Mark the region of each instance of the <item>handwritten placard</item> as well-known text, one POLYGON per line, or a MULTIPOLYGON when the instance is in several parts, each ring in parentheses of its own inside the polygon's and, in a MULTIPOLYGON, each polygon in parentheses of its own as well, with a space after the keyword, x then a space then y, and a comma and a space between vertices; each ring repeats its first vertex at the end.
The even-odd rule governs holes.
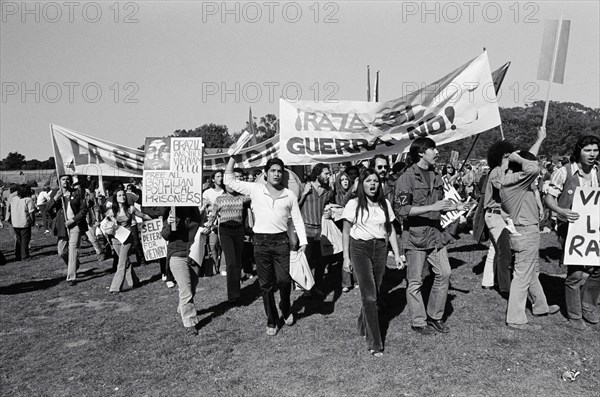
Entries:
MULTIPOLYGON (((444 194, 444 199, 454 201, 452 202, 458 203, 462 201, 461 197, 456 190, 449 181, 442 177, 443 182, 444 194)), ((441 224, 442 228, 445 228, 453 222, 460 218, 466 211, 459 211, 455 210, 441 214, 441 224)))
POLYGON ((144 221, 142 224, 142 229, 140 237, 145 258, 148 262, 157 259, 167 257, 167 242, 162 238, 161 231, 163 227, 163 220, 160 218, 149 221, 144 221))
POLYGON ((567 236, 565 243, 564 256, 564 265, 571 265, 600 266, 600 188, 584 187, 577 187, 575 191, 572 207, 572 211, 579 213, 579 218, 574 222, 569 224, 567 236))
POLYGON ((143 178, 143 193, 142 198, 143 206, 201 206, 202 194, 202 179, 203 147, 202 138, 171 138, 146 138, 143 178))

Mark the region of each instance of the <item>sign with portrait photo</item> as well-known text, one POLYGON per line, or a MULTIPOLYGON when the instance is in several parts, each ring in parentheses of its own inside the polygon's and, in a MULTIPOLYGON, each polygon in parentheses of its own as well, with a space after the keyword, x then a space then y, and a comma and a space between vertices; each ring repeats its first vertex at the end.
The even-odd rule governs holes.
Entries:
POLYGON ((169 137, 165 138, 146 138, 144 156, 142 206, 201 206, 202 194, 202 181, 203 147, 202 138, 182 138, 169 137))

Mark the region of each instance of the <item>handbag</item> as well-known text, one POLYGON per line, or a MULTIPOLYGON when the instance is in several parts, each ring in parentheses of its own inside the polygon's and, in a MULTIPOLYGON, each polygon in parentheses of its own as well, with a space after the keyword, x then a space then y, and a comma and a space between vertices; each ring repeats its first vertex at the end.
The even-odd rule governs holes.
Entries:
POLYGON ((110 217, 105 217, 100 224, 100 228, 102 232, 106 235, 114 236, 115 232, 118 227, 117 222, 108 218, 110 217))
POLYGON ((299 253, 298 251, 290 251, 290 263, 289 270, 291 278, 305 290, 310 290, 314 286, 315 282, 305 254, 303 252, 299 253))

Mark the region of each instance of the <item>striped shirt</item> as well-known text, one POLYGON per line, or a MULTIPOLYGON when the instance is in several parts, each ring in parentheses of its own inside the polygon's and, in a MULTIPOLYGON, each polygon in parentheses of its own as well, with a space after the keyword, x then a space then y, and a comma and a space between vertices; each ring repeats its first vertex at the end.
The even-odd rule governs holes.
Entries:
POLYGON ((577 175, 579 179, 579 186, 584 187, 598 187, 598 174, 599 170, 597 165, 594 165, 591 170, 590 175, 591 179, 588 180, 584 179, 582 174, 576 162, 564 166, 558 169, 553 173, 546 193, 556 197, 560 196, 567 177, 567 167, 571 167, 571 175, 577 175))
POLYGON ((323 215, 324 209, 327 204, 334 202, 335 193, 333 189, 318 189, 313 188, 307 196, 301 206, 301 211, 302 217, 306 226, 311 226, 314 228, 321 228, 321 219, 323 215), (318 190, 321 190, 320 194, 318 190))
POLYGON ((238 227, 243 225, 243 216, 245 208, 250 202, 250 196, 238 195, 224 194, 219 196, 218 196, 213 204, 212 211, 208 219, 210 225, 214 224, 216 218, 219 218, 219 226, 232 227, 238 227))

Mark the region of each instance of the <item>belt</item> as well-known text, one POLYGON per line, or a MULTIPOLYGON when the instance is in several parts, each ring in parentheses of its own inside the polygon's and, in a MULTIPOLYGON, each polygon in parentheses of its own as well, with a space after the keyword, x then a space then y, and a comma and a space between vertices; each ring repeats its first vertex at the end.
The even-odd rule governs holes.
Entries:
POLYGON ((499 215, 501 214, 501 210, 499 209, 486 209, 487 214, 488 213, 499 214, 499 215))

